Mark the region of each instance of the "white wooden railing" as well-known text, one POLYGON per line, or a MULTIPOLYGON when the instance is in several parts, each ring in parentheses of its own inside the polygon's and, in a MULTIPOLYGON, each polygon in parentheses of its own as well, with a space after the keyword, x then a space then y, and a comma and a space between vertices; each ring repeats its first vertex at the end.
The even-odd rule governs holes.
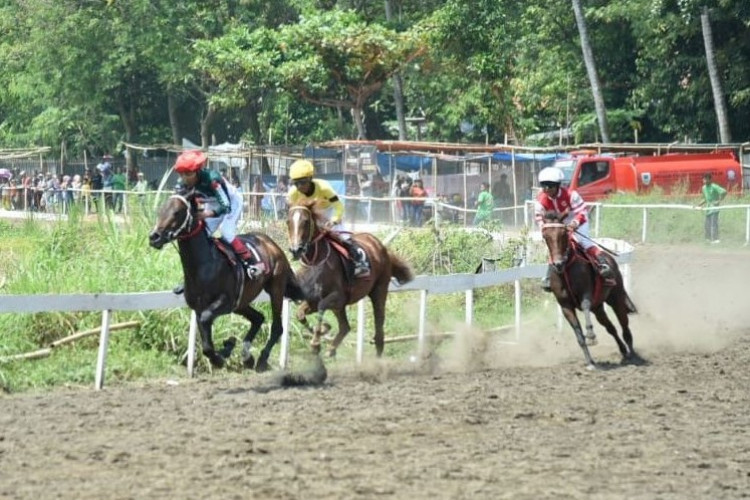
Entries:
MULTIPOLYGON (((182 296, 177 296, 170 292, 148 292, 117 294, 103 293, 97 294, 47 295, 0 295, 0 313, 23 313, 85 311, 102 311, 102 319, 94 388, 102 389, 104 384, 111 315, 113 311, 124 311, 166 309, 186 306, 182 296)), ((521 279, 540 279, 546 273, 546 265, 525 265, 494 272, 479 274, 458 274, 438 276, 417 276, 414 281, 402 286, 391 285, 390 292, 395 293, 410 291, 420 291, 419 322, 417 340, 417 350, 420 355, 424 352, 427 334, 426 329, 427 299, 429 295, 465 292, 466 298, 465 321, 470 326, 473 321, 473 290, 513 282, 515 286, 514 309, 514 325, 515 341, 519 339, 521 331, 521 279)), ((633 249, 626 241, 604 239, 597 240, 608 248, 617 252, 626 287, 630 286, 630 265, 633 249)), ((280 367, 286 368, 289 355, 289 337, 290 307, 289 300, 285 300, 283 306, 283 334, 280 344, 280 367)), ((356 354, 356 362, 362 363, 365 341, 365 299, 358 303, 356 354)), ((189 329, 188 350, 188 375, 192 376, 194 371, 197 324, 194 312, 189 329)), ((269 301, 269 297, 264 292, 256 299, 256 303, 269 301)))

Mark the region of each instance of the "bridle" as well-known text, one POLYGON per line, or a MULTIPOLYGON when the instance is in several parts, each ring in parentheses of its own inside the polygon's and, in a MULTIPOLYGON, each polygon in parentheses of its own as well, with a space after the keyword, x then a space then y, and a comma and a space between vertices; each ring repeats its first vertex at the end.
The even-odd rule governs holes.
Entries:
MULTIPOLYGON (((562 223, 556 222, 544 222, 541 227, 542 233, 546 229, 563 229, 567 231, 567 225, 562 223)), ((563 263, 568 263, 570 258, 571 250, 572 247, 569 235, 568 238, 568 243, 563 254, 563 263)), ((562 270, 558 270, 556 266, 552 266, 559 274, 562 270)))
MULTIPOLYGON (((311 209, 306 206, 296 205, 289 208, 289 217, 292 218, 293 211, 302 211, 307 215, 308 227, 309 230, 305 239, 305 241, 300 244, 301 255, 300 259, 303 264, 308 266, 315 265, 318 260, 318 247, 317 243, 323 238, 325 232, 319 231, 316 233, 315 217, 311 209), (312 257, 307 257, 306 255, 312 244, 316 244, 314 247, 315 251, 312 257)), ((328 245, 326 257, 319 262, 325 262, 330 254, 331 250, 328 245)))
POLYGON ((166 235, 169 241, 176 240, 183 240, 191 238, 198 234, 203 229, 203 222, 199 221, 193 226, 194 217, 191 211, 191 204, 187 197, 177 194, 172 194, 169 199, 177 199, 185 205, 186 209, 186 215, 181 225, 176 229, 167 231, 166 235))

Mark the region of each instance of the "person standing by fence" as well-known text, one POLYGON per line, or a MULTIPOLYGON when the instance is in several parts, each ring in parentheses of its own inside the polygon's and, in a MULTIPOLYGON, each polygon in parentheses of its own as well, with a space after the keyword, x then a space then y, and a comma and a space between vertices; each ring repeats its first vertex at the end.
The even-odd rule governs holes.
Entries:
POLYGON ((719 237, 719 228, 718 223, 719 211, 711 207, 716 207, 725 197, 728 191, 712 181, 712 174, 706 173, 703 177, 703 186, 702 190, 703 200, 698 204, 696 208, 706 207, 705 214, 705 220, 704 227, 706 240, 712 243, 716 244, 720 242, 719 237))
POLYGON ((482 182, 480 188, 480 193, 477 199, 476 204, 477 211, 474 220, 474 225, 476 226, 491 219, 494 202, 492 194, 489 191, 489 182, 482 182))

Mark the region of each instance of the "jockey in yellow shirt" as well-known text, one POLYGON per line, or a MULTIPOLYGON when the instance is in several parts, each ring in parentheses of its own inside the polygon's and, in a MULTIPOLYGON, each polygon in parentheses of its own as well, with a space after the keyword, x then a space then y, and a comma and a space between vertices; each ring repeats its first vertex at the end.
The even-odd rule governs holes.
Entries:
POLYGON ((289 206, 295 202, 311 200, 315 201, 316 205, 329 215, 329 220, 326 226, 329 230, 329 234, 347 250, 354 264, 354 277, 360 277, 370 272, 368 267, 363 250, 353 244, 348 234, 341 234, 344 211, 344 205, 330 184, 322 179, 314 179, 314 165, 308 160, 297 160, 290 167, 290 180, 293 185, 288 194, 289 206))

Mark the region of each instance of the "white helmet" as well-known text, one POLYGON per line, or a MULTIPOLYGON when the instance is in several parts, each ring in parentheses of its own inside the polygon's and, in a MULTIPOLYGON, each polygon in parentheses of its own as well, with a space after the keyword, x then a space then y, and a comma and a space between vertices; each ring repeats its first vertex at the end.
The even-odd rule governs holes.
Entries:
POLYGON ((561 184, 564 178, 564 174, 559 168, 555 167, 547 167, 540 171, 538 179, 540 184, 549 183, 561 184))

